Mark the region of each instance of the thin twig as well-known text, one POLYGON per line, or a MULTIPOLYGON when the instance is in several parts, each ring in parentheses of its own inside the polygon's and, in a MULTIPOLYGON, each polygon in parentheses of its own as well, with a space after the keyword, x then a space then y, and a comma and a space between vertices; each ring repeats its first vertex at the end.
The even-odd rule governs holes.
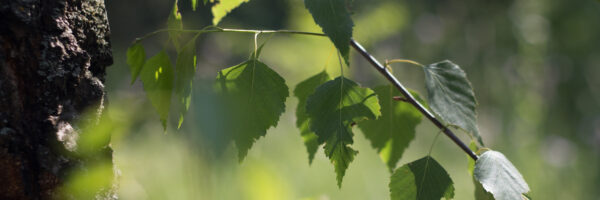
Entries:
POLYGON ((255 33, 253 34, 262 33, 272 33, 295 34, 305 35, 320 36, 327 36, 322 33, 306 32, 302 31, 284 30, 262 30, 240 29, 230 29, 222 28, 214 26, 208 26, 204 28, 199 30, 179 29, 160 29, 135 39, 134 43, 140 41, 159 33, 171 31, 189 33, 205 33, 224 32, 247 33, 255 33))
POLYGON ((374 67, 387 79, 405 96, 407 100, 423 114, 446 135, 466 153, 476 161, 479 157, 465 144, 449 129, 440 122, 436 117, 414 98, 406 88, 382 65, 362 47, 359 43, 352 39, 351 39, 350 43, 352 47, 356 50, 374 67))
POLYGON ((407 98, 399 96, 393 96, 392 99, 396 101, 410 102, 409 101, 407 98))

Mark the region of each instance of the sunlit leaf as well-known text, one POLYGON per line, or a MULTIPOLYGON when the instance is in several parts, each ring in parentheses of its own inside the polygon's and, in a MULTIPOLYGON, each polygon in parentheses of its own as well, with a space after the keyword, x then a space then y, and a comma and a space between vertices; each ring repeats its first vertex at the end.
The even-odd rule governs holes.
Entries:
POLYGON ((144 62, 146 57, 144 48, 140 42, 136 42, 136 43, 129 47, 127 51, 127 64, 129 65, 131 73, 131 84, 133 84, 139 75, 140 72, 144 64, 144 62))
POLYGON ((180 128, 183 121, 185 115, 189 108, 192 92, 193 78, 195 74, 197 61, 196 52, 196 37, 195 37, 185 45, 179 53, 177 58, 175 72, 177 77, 175 81, 175 86, 176 104, 177 110, 179 114, 178 128, 180 128))
POLYGON ((285 111, 285 100, 289 95, 288 88, 283 78, 263 63, 257 60, 250 60, 238 65, 219 71, 215 84, 215 91, 221 96, 223 107, 226 117, 230 122, 223 129, 227 131, 232 137, 237 147, 240 161, 245 157, 255 140, 265 135, 268 128, 277 126, 280 115, 285 111))
POLYGON ((307 99, 306 109, 310 122, 310 129, 316 133, 319 143, 325 143, 324 149, 327 157, 329 157, 334 166, 337 176, 338 186, 341 187, 341 183, 346 170, 348 166, 352 161, 357 152, 348 145, 353 144, 353 134, 351 129, 353 124, 366 119, 375 119, 381 115, 380 108, 377 97, 373 91, 367 88, 361 87, 353 81, 342 77, 338 77, 319 86, 314 93, 307 99))
MULTIPOLYGON (((197 0, 191 0, 191 4, 193 12, 194 11, 196 11, 197 5, 197 0)), ((203 0, 205 1, 207 0, 203 0)))
MULTIPOLYGON (((414 139, 416 126, 421 122, 422 114, 409 103, 399 101, 395 101, 392 97, 402 95, 394 86, 389 85, 376 87, 375 86, 374 90, 378 97, 381 108, 381 117, 375 120, 369 120, 359 123, 358 125, 372 145, 379 153, 381 158, 387 165, 391 173, 396 166, 404 151, 408 146, 410 142, 414 139)), ((419 99, 418 94, 412 92, 413 96, 419 99)))
POLYGON ((502 153, 492 150, 488 150, 482 154, 476 162, 473 174, 476 180, 480 182, 484 189, 492 194, 496 200, 519 200, 523 198, 523 195, 529 191, 529 187, 519 172, 514 166, 502 153))
POLYGON ((173 87, 173 82, 174 74, 169 57, 164 50, 146 61, 141 72, 140 77, 142 81, 144 89, 149 100, 158 113, 160 117, 163 127, 166 131, 166 124, 170 107, 170 103, 173 87))
POLYGON ((180 31, 176 31, 183 29, 183 26, 181 14, 179 13, 178 4, 177 6, 178 0, 176 0, 171 11, 168 16, 167 23, 169 38, 173 43, 178 51, 180 47, 179 39, 180 35, 180 31))
POLYGON ((430 156, 425 157, 407 164, 397 169, 391 177, 391 181, 389 185, 392 200, 438 200, 442 198, 451 199, 454 197, 454 189, 452 180, 442 166, 430 156))
POLYGON ((329 75, 324 70, 322 72, 311 77, 303 81, 297 85, 294 91, 294 95, 298 98, 299 101, 296 110, 296 126, 300 129, 301 135, 303 139, 309 155, 309 163, 311 163, 318 148, 320 144, 317 140, 317 136, 310 128, 310 121, 307 113, 306 112, 306 102, 309 96, 315 92, 316 88, 330 79, 329 75))
POLYGON ((339 51, 347 64, 349 65, 349 46, 352 35, 352 30, 354 25, 346 5, 347 1, 345 0, 304 0, 305 5, 312 15, 314 20, 322 29, 324 33, 328 36, 339 51))
MULTIPOLYGON (((222 18, 224 17, 234 9, 241 5, 241 4, 250 1, 248 0, 218 0, 220 1, 216 1, 216 3, 212 8, 213 20, 213 25, 218 25, 222 18)), ((211 2, 215 2, 215 1, 216 0, 211 0, 211 2)))
POLYGON ((424 66, 426 88, 428 93, 428 103, 432 110, 446 122, 459 127, 467 131, 472 136, 478 140, 480 144, 483 144, 477 127, 475 106, 477 105, 471 84, 468 80, 464 71, 457 65, 449 61, 444 61, 424 66))
MULTIPOLYGON (((492 194, 486 191, 485 190, 481 184, 477 181, 473 175, 474 167, 475 169, 475 164, 476 162, 471 157, 467 155, 468 163, 468 169, 469 173, 472 177, 472 180, 474 184, 475 190, 474 192, 475 200, 494 200, 492 194)), ((478 148, 476 142, 472 140, 469 145, 469 149, 473 151, 474 152, 478 152, 478 148)))

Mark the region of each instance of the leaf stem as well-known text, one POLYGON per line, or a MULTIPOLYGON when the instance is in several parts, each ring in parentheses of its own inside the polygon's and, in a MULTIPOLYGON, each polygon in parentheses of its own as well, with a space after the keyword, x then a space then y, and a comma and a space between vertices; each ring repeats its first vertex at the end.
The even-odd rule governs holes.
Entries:
POLYGON ((409 103, 410 103, 429 119, 432 123, 436 126, 467 154, 476 161, 479 157, 465 144, 448 128, 444 125, 428 110, 413 97, 410 93, 390 72, 371 55, 357 42, 353 39, 351 39, 350 43, 352 47, 356 50, 374 67, 387 79, 404 95, 409 103))
POLYGON ((322 36, 326 36, 325 34, 321 33, 309 32, 289 30, 263 30, 241 29, 232 29, 222 28, 214 26, 208 26, 198 30, 182 29, 160 29, 145 35, 136 39, 134 42, 138 42, 146 39, 150 37, 163 32, 172 31, 190 33, 208 33, 223 32, 246 33, 260 34, 261 33, 272 33, 295 34, 303 35, 322 36))
POLYGON ((393 59, 391 60, 386 60, 385 62, 386 66, 390 64, 397 63, 407 63, 415 65, 420 67, 424 67, 425 66, 415 61, 406 59, 393 59))
POLYGON ((441 132, 442 131, 439 131, 434 138, 434 140, 433 140, 428 152, 428 156, 431 156, 432 151, 439 136, 441 132))

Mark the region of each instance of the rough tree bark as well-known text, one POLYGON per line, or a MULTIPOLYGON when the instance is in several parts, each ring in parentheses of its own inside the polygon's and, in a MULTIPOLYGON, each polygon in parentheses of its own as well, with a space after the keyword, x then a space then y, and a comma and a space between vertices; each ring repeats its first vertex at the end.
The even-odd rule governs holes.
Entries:
MULTIPOLYGON (((105 93, 103 85, 106 67, 112 64, 112 58, 109 40, 109 27, 103 0, 0 0, 0 199, 45 199, 62 198, 57 190, 62 184, 72 168, 85 168, 87 161, 72 154, 77 147, 78 129, 74 123, 87 110, 95 110, 97 119, 102 114, 105 93)), ((100 153, 109 159, 113 153, 107 145, 100 153)))

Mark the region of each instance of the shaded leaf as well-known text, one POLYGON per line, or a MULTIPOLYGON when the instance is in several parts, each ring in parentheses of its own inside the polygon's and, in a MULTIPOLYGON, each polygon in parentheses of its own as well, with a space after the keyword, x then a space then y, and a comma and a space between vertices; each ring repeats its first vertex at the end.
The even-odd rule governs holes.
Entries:
POLYGON ((314 93, 307 99, 306 109, 310 122, 310 128, 318 137, 318 143, 325 143, 324 149, 327 157, 329 157, 334 166, 337 176, 338 186, 341 187, 341 183, 346 170, 349 164, 354 158, 357 152, 350 147, 353 142, 352 124, 367 119, 375 119, 381 115, 380 108, 377 98, 374 92, 367 88, 363 88, 354 82, 343 77, 338 77, 319 86, 314 93))
POLYGON ((245 157, 255 140, 265 135, 268 128, 276 126, 280 116, 285 111, 285 100, 289 95, 288 88, 283 78, 263 63, 257 60, 250 60, 240 64, 220 71, 218 74, 214 88, 216 93, 221 97, 225 119, 228 119, 230 123, 226 124, 223 128, 233 139, 237 147, 240 161, 245 157))
POLYGON ((294 94, 299 100, 296 110, 296 126, 300 129, 301 135, 303 139, 309 155, 309 163, 311 163, 318 148, 320 144, 317 140, 317 136, 310 128, 310 121, 307 113, 306 112, 306 102, 309 96, 315 92, 316 88, 330 79, 330 78, 326 71, 322 71, 322 72, 311 77, 299 83, 294 90, 294 94))
MULTIPOLYGON (((368 120, 357 124, 371 144, 378 151, 382 160, 386 163, 390 172, 393 172, 404 151, 408 146, 410 142, 414 139, 416 126, 421 122, 422 114, 410 104, 405 102, 395 101, 392 97, 402 95, 396 88, 390 85, 374 87, 374 90, 378 97, 381 108, 381 117, 375 120, 368 120)), ((411 92, 414 97, 419 98, 417 93, 411 92)))
POLYGON ((529 192, 529 188, 519 171, 514 166, 502 153, 492 150, 488 150, 482 154, 476 162, 474 170, 474 177, 483 187, 487 191, 493 194, 494 198, 498 200, 518 200, 523 198, 523 194, 529 192))
POLYGON ((454 197, 454 190, 453 183, 450 177, 443 167, 435 160, 429 156, 428 156, 404 165, 396 170, 391 177, 391 181, 389 185, 392 200, 412 200, 416 199, 423 200, 438 200, 442 198, 451 199, 454 197))
POLYGON ((478 140, 480 144, 483 144, 476 123, 476 113, 475 108, 477 104, 471 85, 466 76, 465 72, 457 65, 449 61, 443 61, 437 63, 431 64, 424 67, 426 87, 428 94, 428 101, 432 110, 446 122, 459 127, 467 131, 470 135, 478 140))
POLYGON ((129 65, 131 73, 131 84, 133 84, 139 75, 140 72, 144 64, 146 56, 145 51, 141 43, 140 42, 136 42, 136 43, 129 47, 126 54, 127 54, 127 64, 129 65))
POLYGON ((174 75, 170 60, 165 51, 163 50, 146 61, 141 72, 140 76, 145 92, 151 103, 158 113, 160 117, 163 127, 166 131, 166 122, 168 117, 173 86, 173 81, 174 75))
POLYGON ((305 6, 310 12, 315 22, 321 27, 323 31, 330 39, 341 54, 348 66, 349 64, 349 46, 352 35, 352 30, 354 25, 349 12, 346 6, 346 0, 304 0, 305 6))
POLYGON ((183 28, 182 18, 179 12, 178 5, 177 6, 178 0, 176 0, 171 11, 167 20, 167 28, 172 30, 168 31, 169 38, 173 43, 174 44, 177 51, 179 51, 180 47, 179 38, 180 40, 180 31, 176 31, 178 30, 182 30, 183 28))
MULTIPOLYGON (((222 18, 224 17, 234 9, 241 5, 241 4, 250 1, 248 0, 220 0, 212 7, 213 21, 213 25, 218 25, 222 18)), ((212 3, 216 0, 211 0, 212 3)))
POLYGON ((175 72, 177 77, 175 81, 175 85, 176 105, 178 113, 179 118, 178 123, 178 129, 180 128, 183 121, 185 115, 189 108, 192 92, 193 78, 195 74, 196 70, 197 59, 196 52, 196 37, 194 37, 185 45, 179 53, 177 58, 175 72))
POLYGON ((222 158, 223 154, 227 149, 232 139, 229 133, 227 124, 231 123, 230 120, 225 112, 225 102, 221 101, 222 97, 214 91, 215 84, 214 80, 200 79, 195 80, 195 83, 193 89, 195 98, 192 99, 193 106, 190 107, 191 111, 186 115, 193 118, 193 122, 187 124, 195 127, 194 129, 198 130, 199 134, 188 134, 193 138, 204 148, 209 149, 218 158, 222 158))
MULTIPOLYGON (((486 191, 480 183, 473 177, 473 179, 475 190, 474 194, 475 198, 475 200, 494 200, 494 198, 492 194, 486 191)), ((520 198, 519 200, 521 200, 520 198)))

